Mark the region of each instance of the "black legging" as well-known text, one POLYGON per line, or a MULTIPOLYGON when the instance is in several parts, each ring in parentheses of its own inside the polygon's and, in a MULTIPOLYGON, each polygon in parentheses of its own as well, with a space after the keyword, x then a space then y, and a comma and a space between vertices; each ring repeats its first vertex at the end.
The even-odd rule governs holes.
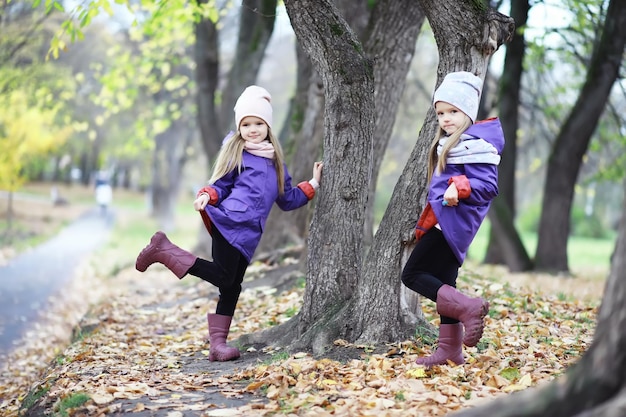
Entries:
MULTIPOLYGON (((445 239, 441 230, 433 227, 422 237, 413 250, 402 272, 402 282, 410 289, 436 302, 438 290, 445 284, 455 287, 460 265, 445 239)), ((441 316, 441 324, 449 324, 458 323, 458 320, 449 317, 441 316)))
POLYGON ((245 273, 249 263, 247 259, 234 247, 224 238, 214 225, 212 225, 212 255, 213 261, 209 261, 198 257, 194 264, 188 271, 188 273, 212 284, 219 288, 220 294, 217 306, 216 313, 222 315, 233 316, 242 288, 242 284, 245 273))

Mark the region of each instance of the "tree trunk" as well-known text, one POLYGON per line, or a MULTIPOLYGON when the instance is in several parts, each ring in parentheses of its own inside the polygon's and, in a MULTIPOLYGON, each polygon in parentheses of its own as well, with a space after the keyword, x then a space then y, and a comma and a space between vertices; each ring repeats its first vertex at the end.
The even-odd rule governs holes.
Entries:
MULTIPOLYGON (((317 71, 322 76, 326 100, 324 154, 324 178, 322 191, 318 196, 309 238, 308 274, 303 306, 299 314, 288 323, 251 338, 289 345, 294 349, 309 348, 320 354, 338 337, 354 342, 380 342, 404 340, 414 332, 415 316, 404 310, 406 304, 401 301, 400 276, 404 249, 411 243, 421 203, 426 197, 426 149, 435 130, 434 111, 429 112, 430 122, 425 124, 417 144, 394 191, 390 205, 377 232, 366 262, 362 264, 362 234, 372 165, 375 104, 373 66, 363 53, 355 36, 329 1, 290 0, 285 3, 294 29, 303 47, 310 55, 317 71)), ((489 57, 510 34, 513 27, 512 20, 494 12, 476 11, 471 0, 460 7, 456 0, 425 2, 430 9, 435 38, 455 39, 451 46, 444 44, 439 71, 440 79, 453 68, 473 70, 479 74, 484 73, 489 57), (441 33, 455 27, 456 33, 441 33), (473 44, 467 44, 467 39, 478 39, 473 44), (456 21, 463 25, 450 25, 456 21), (443 2, 444 9, 437 10, 443 2)))
POLYGON ((373 142, 373 159, 372 174, 369 183, 364 232, 364 246, 368 251, 372 244, 374 228, 374 210, 377 180, 387 147, 392 134, 400 101, 404 91, 408 72, 415 53, 416 42, 425 19, 425 15, 419 3, 412 0, 395 1, 385 0, 376 3, 364 42, 365 52, 374 60, 375 103, 376 121, 373 142))
MULTIPOLYGON (((623 275, 626 268, 626 203, 619 226, 618 235, 610 272, 599 312, 593 343, 583 357, 562 376, 547 385, 498 398, 482 406, 470 409, 454 414, 455 417, 477 417, 481 416, 500 417, 620 417, 626 415, 626 335, 626 292, 626 280, 623 275)), ((624 181, 624 191, 626 194, 626 181, 624 181)))
MULTIPOLYGON (((289 171, 294 181, 302 181, 311 178, 313 163, 321 157, 322 151, 324 115, 324 93, 322 80, 314 69, 308 56, 297 42, 297 59, 298 71, 296 95, 292 101, 292 105, 288 113, 290 117, 285 124, 284 131, 292 133, 288 137, 286 150, 290 158, 289 171)), ((274 207, 266 223, 265 232, 259 246, 259 255, 277 248, 292 245, 303 245, 308 235, 308 228, 314 207, 314 203, 302 209, 288 212, 283 212, 274 207)), ((342 0, 335 3, 340 12, 355 33, 362 33, 367 24, 369 12, 365 1, 342 0)), ((302 264, 306 266, 306 253, 302 253, 302 264)))
MULTIPOLYGON (((499 101, 498 110, 506 140, 499 169, 499 195, 495 200, 489 213, 491 225, 489 242, 484 262, 495 264, 506 264, 510 270, 516 272, 530 270, 533 266, 529 256, 514 225, 515 213, 515 178, 517 154, 517 134, 519 122, 519 110, 521 82, 525 52, 525 43, 523 31, 515 31, 512 39, 507 48, 498 94, 499 101)), ((530 5, 528 0, 511 0, 511 16, 519 27, 525 27, 527 21, 530 5)))
POLYGON ((367 193, 367 185, 371 174, 372 140, 374 125, 374 91, 372 63, 364 54, 356 35, 340 16, 338 10, 328 1, 291 0, 285 2, 292 25, 303 48, 311 58, 316 71, 322 78, 325 96, 324 139, 324 191, 318 194, 309 240, 308 274, 303 307, 298 316, 296 345, 312 346, 316 350, 331 344, 339 330, 319 325, 318 320, 331 318, 342 305, 353 296, 360 275, 362 254, 362 234, 367 193))
POLYGON ((570 230, 570 216, 576 182, 584 156, 588 148, 591 137, 603 112, 612 87, 618 77, 626 42, 626 3, 622 0, 611 0, 607 11, 603 30, 598 33, 599 39, 595 44, 586 79, 577 101, 557 137, 549 158, 544 189, 538 241, 535 259, 536 269, 557 272, 568 272, 567 243, 570 230))

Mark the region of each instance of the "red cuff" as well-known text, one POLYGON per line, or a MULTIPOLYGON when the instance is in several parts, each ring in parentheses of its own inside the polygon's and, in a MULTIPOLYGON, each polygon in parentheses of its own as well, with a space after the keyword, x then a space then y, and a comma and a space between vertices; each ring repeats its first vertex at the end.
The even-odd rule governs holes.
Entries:
POLYGON ((438 223, 438 221, 430 203, 429 202, 422 212, 416 226, 415 233, 416 239, 419 241, 424 234, 438 223))
POLYGON ((454 183, 457 189, 458 193, 458 199, 464 199, 469 197, 471 193, 471 186, 468 178, 464 175, 455 176, 451 177, 448 181, 448 185, 454 183))
POLYGON ((210 186, 206 186, 204 187, 198 191, 196 198, 200 196, 202 194, 208 194, 209 196, 209 204, 214 205, 217 203, 218 199, 218 194, 216 190, 212 187, 210 186))
POLYGON ((303 181, 298 184, 297 187, 303 191, 308 200, 312 200, 315 195, 315 190, 311 184, 307 181, 303 181))

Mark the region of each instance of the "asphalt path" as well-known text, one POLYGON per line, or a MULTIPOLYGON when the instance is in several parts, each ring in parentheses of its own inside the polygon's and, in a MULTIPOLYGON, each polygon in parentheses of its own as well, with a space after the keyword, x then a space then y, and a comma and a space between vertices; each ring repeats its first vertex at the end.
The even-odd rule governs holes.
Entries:
POLYGON ((110 211, 106 213, 95 207, 83 215, 50 240, 14 258, 6 265, 0 267, 0 354, 7 353, 13 348, 27 329, 46 307, 47 299, 63 288, 64 284, 72 278, 78 265, 107 239, 113 223, 114 213, 110 211))

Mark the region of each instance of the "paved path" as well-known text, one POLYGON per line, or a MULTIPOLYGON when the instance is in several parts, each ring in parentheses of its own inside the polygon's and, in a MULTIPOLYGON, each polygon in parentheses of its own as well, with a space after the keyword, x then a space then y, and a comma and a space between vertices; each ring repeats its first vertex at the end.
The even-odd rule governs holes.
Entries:
POLYGON ((63 284, 71 279, 76 268, 80 262, 106 240, 113 222, 113 213, 103 214, 97 209, 92 209, 60 232, 57 236, 33 249, 24 253, 13 259, 5 266, 0 267, 0 353, 7 353, 45 306, 47 298, 62 288, 63 284))

